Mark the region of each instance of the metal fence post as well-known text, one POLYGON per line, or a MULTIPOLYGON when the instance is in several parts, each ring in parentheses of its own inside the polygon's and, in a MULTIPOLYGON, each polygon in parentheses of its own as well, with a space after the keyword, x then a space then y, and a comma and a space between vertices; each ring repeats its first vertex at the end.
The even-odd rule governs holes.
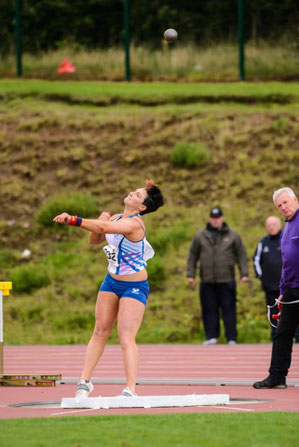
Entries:
POLYGON ((15 30, 16 52, 16 62, 17 76, 20 77, 22 76, 22 43, 21 22, 21 16, 22 0, 16 0, 15 5, 15 19, 16 23, 15 26, 16 26, 15 30))
POLYGON ((239 49, 239 78, 242 82, 243 81, 245 80, 244 59, 244 0, 238 0, 238 27, 239 49))
POLYGON ((131 80, 130 59, 130 26, 129 22, 130 8, 130 0, 124 0, 124 35, 125 57, 125 77, 126 81, 130 81, 131 80))

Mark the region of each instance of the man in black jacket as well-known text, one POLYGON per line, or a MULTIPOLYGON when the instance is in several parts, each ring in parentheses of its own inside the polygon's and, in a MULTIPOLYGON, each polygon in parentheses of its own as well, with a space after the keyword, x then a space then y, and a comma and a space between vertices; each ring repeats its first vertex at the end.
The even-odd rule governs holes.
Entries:
POLYGON ((217 344, 217 339, 220 331, 219 320, 221 311, 225 329, 225 335, 229 344, 236 344, 237 333, 236 326, 236 297, 235 266, 236 262, 238 265, 242 282, 248 281, 248 272, 246 251, 240 236, 224 222, 223 214, 220 207, 213 207, 210 212, 210 219, 205 229, 198 231, 193 239, 189 252, 187 266, 187 276, 189 284, 195 286, 196 267, 199 260, 200 265, 200 298, 202 309, 202 314, 206 338, 205 345, 210 345, 217 344))
MULTIPOLYGON (((272 306, 280 294, 279 286, 281 275, 282 264, 280 242, 282 228, 281 221, 277 216, 269 216, 266 220, 265 227, 268 234, 261 239, 257 246, 253 259, 254 268, 257 276, 261 281, 262 286, 265 293, 265 297, 267 305, 272 306)), ((276 306, 270 309, 270 317, 271 323, 275 326, 277 326, 277 320, 273 319, 272 315, 278 313, 278 308, 276 306)), ((271 326, 271 340, 273 340, 277 330, 275 327, 271 326)), ((299 342, 299 327, 298 327, 295 334, 296 342, 299 342)))

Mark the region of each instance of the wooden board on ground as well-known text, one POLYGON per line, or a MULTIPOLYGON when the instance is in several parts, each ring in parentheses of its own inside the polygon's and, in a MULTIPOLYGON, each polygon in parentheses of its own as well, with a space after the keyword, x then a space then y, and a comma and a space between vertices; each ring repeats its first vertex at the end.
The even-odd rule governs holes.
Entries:
POLYGON ((61 374, 35 374, 29 373, 31 374, 1 374, 0 377, 0 381, 3 380, 14 380, 18 379, 23 380, 29 379, 30 380, 61 380, 61 374))
POLYGON ((0 377, 0 386, 23 386, 46 387, 51 387, 56 385, 56 380, 61 380, 61 374, 2 374, 0 377))

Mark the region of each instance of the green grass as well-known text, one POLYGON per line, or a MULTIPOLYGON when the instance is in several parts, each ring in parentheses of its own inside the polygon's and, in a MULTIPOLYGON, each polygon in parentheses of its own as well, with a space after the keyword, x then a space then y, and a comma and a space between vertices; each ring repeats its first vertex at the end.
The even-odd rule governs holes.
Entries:
POLYGON ((108 82, 104 83, 92 82, 56 81, 36 80, 17 80, 1 79, 0 84, 0 94, 3 98, 8 97, 36 96, 71 101, 75 103, 83 100, 92 103, 109 104, 115 101, 126 102, 150 104, 159 104, 163 103, 197 101, 206 97, 214 98, 219 101, 226 98, 231 101, 242 102, 242 98, 247 99, 253 96, 253 102, 258 102, 268 97, 270 102, 276 102, 274 98, 281 98, 288 102, 299 102, 299 83, 270 82, 252 83, 247 82, 209 83, 172 83, 168 82, 154 83, 114 83, 108 82))
POLYGON ((181 166, 189 168, 195 167, 213 160, 210 152, 199 142, 196 144, 192 144, 184 142, 181 142, 176 144, 170 156, 171 160, 174 164, 174 165, 181 166))
POLYGON ((62 417, 58 419, 53 418, 4 420, 0 421, 0 439, 2 447, 91 447, 98 445, 105 447, 137 447, 141 445, 145 447, 152 447, 154 442, 155 447, 219 447, 295 447, 299 441, 299 434, 297 428, 299 417, 297 413, 280 413, 235 414, 186 414, 114 416, 62 417))
MULTIPOLYGON (((91 217, 95 215, 98 209, 96 201, 94 197, 89 195, 78 192, 67 196, 60 195, 57 197, 53 197, 40 208, 35 218, 38 223, 47 227, 55 227, 53 223, 53 217, 65 211, 72 215, 91 217)), ((78 151, 70 150, 70 156, 72 160, 79 161, 84 160, 85 156, 85 151, 83 147, 81 156, 78 158, 78 151)), ((63 179, 65 172, 61 176, 63 179)))

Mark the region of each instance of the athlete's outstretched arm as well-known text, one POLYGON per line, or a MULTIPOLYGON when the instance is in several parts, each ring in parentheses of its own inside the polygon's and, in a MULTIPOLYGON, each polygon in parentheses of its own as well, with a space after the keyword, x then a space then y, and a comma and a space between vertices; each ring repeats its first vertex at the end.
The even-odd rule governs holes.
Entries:
MULTIPOLYGON (((119 221, 114 222, 108 221, 102 221, 98 219, 88 219, 82 218, 82 219, 79 225, 75 223, 72 223, 72 220, 81 218, 75 218, 67 213, 62 213, 53 219, 54 222, 66 225, 70 224, 76 226, 76 225, 90 232, 101 234, 102 233, 115 234, 113 233, 122 234, 130 234, 135 231, 140 229, 140 226, 136 220, 128 218, 123 218, 119 221)), ((75 221, 78 222, 78 220, 75 221)))
MULTIPOLYGON (((99 233, 89 232, 89 244, 92 245, 98 245, 104 242, 105 240, 105 234, 103 233, 99 233)), ((110 212, 102 212, 98 219, 99 220, 105 221, 109 221, 111 218, 112 220, 110 212)))

